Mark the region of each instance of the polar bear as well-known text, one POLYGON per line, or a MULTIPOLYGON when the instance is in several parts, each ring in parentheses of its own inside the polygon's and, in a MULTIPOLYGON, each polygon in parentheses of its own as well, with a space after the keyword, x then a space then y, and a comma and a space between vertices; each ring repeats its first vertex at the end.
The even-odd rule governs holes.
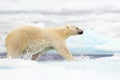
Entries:
POLYGON ((59 54, 67 60, 74 60, 74 58, 70 52, 68 50, 65 44, 65 40, 69 37, 74 35, 78 35, 83 34, 83 30, 80 29, 76 26, 69 25, 69 26, 54 27, 46 28, 42 28, 29 25, 25 26, 23 26, 16 29, 11 32, 7 35, 6 40, 7 55, 8 57, 17 58, 22 56, 22 58, 27 59, 35 60, 39 57, 44 53, 52 49, 53 49, 57 50, 59 54))

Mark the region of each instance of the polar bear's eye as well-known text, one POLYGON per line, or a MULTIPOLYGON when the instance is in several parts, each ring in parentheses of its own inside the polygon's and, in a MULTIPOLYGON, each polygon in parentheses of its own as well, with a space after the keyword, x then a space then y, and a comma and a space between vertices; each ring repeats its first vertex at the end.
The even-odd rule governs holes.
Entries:
POLYGON ((80 28, 76 27, 77 30, 80 28))

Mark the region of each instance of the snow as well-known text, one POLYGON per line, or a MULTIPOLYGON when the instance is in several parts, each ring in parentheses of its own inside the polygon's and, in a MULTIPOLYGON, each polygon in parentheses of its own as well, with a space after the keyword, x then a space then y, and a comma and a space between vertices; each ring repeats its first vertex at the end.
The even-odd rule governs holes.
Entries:
POLYGON ((109 57, 97 59, 85 59, 78 61, 64 61, 42 62, 37 62, 28 60, 16 59, 11 59, 3 58, 5 59, 0 59, 0 79, 3 80, 22 80, 40 80, 38 79, 47 80, 67 80, 65 79, 74 80, 81 80, 79 79, 86 80, 119 80, 120 76, 119 77, 120 71, 119 66, 120 68, 120 61, 119 63, 120 57, 112 56, 113 57, 109 57))

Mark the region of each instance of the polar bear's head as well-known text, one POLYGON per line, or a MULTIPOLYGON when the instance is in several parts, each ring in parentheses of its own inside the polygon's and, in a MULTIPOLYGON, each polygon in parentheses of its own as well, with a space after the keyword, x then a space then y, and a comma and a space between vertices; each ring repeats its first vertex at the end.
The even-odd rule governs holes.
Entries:
POLYGON ((83 29, 82 31, 79 27, 75 26, 68 25, 67 28, 69 31, 69 35, 79 35, 83 34, 83 29))

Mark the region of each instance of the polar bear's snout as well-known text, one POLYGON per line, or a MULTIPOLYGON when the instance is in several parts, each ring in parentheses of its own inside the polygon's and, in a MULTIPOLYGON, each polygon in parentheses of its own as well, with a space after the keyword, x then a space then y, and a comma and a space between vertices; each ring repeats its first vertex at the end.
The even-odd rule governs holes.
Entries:
POLYGON ((78 34, 83 34, 84 31, 79 31, 78 34))

